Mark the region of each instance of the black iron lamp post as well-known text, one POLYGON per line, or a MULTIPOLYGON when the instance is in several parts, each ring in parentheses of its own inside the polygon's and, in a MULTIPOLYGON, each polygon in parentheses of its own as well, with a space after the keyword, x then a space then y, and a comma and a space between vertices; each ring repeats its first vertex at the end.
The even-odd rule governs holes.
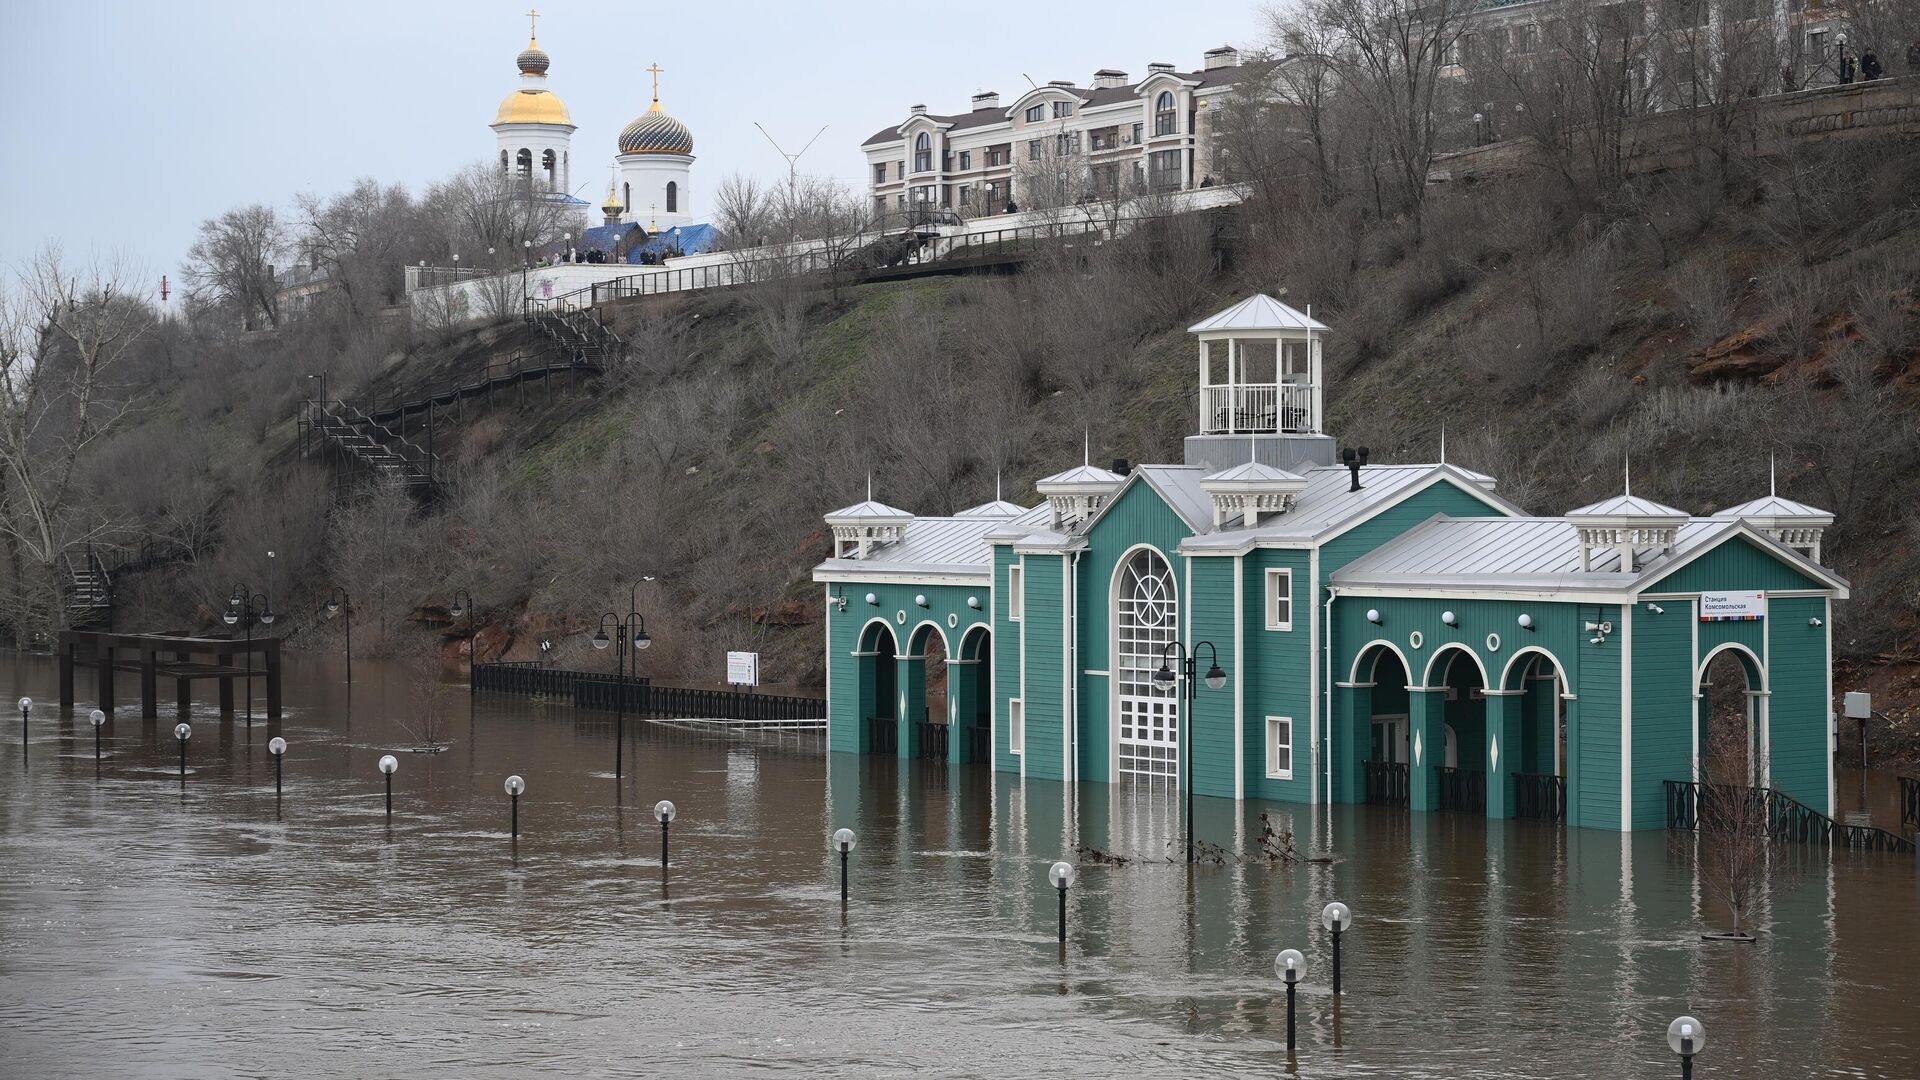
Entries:
POLYGON ((398 761, 393 755, 384 755, 379 759, 378 766, 379 770, 384 774, 385 786, 386 815, 390 823, 392 807, 392 777, 397 769, 398 761))
POLYGON ((518 830, 518 799, 526 787, 522 777, 516 774, 505 779, 505 791, 511 798, 512 805, 511 814, 511 837, 517 840, 518 830))
POLYGON ((256 617, 264 625, 271 625, 276 618, 266 593, 252 593, 250 586, 239 582, 230 598, 227 609, 223 614, 223 621, 229 626, 242 623, 245 634, 247 669, 245 683, 247 701, 246 718, 249 728, 253 720, 251 684, 252 664, 251 637, 251 624, 256 617))
POLYGON ((455 590, 449 604, 448 611, 450 616, 457 619, 464 615, 467 620, 467 635, 469 677, 470 729, 474 718, 474 685, 477 663, 475 648, 476 627, 475 618, 477 613, 470 593, 464 589, 455 590))
POLYGON ((661 826, 662 858, 663 873, 667 868, 669 863, 669 832, 670 824, 677 814, 677 810, 673 802, 666 800, 661 800, 654 806, 654 813, 661 826))
POLYGON ((1681 1073, 1683 1080, 1691 1080, 1694 1056, 1704 1049, 1706 1042, 1704 1027, 1698 1020, 1690 1016, 1682 1016, 1672 1021, 1667 1031, 1667 1040, 1670 1047, 1681 1059, 1681 1073))
POLYGON ((849 893, 848 876, 849 854, 857 844, 857 837, 851 829, 839 828, 832 836, 832 847, 839 852, 840 860, 840 891, 843 908, 847 905, 849 893))
POLYGON ((28 744, 30 711, 32 706, 32 698, 22 696, 18 701, 22 724, 21 729, 22 733, 23 759, 27 752, 28 744))
POLYGON ((187 750, 192 731, 189 724, 181 722, 173 729, 178 743, 179 755, 179 775, 182 784, 184 787, 187 750))
POLYGON ((1195 861, 1194 828, 1194 782, 1193 767, 1194 703, 1196 692, 1196 660, 1194 652, 1203 647, 1209 652, 1210 665, 1204 676, 1208 689, 1223 689, 1228 675, 1218 664, 1216 647, 1208 640, 1197 643, 1190 652, 1184 643, 1176 640, 1168 643, 1163 650, 1161 666, 1152 677, 1153 684, 1163 691, 1173 690, 1183 680, 1185 707, 1181 710, 1180 727, 1184 747, 1186 802, 1185 812, 1186 822, 1186 862, 1190 865, 1195 861), (1182 674, 1177 676, 1172 666, 1177 648, 1182 674))
POLYGON ((346 681, 352 684, 351 615, 349 594, 343 587, 333 586, 324 607, 328 619, 338 616, 344 616, 343 627, 345 638, 345 659, 346 681))
POLYGON ((1065 861, 1056 861, 1050 868, 1048 874, 1049 880, 1058 893, 1058 940, 1063 946, 1067 939, 1067 894, 1077 875, 1074 865, 1065 861))
MULTIPOLYGON (((624 620, 611 611, 602 615, 598 629, 590 641, 597 650, 604 650, 617 642, 615 669, 616 677, 613 690, 616 707, 616 779, 623 778, 624 760, 624 718, 627 684, 637 677, 637 653, 651 646, 652 640, 645 628, 644 617, 631 610, 624 620), (608 633, 609 619, 614 633, 608 633)), ((637 601, 637 583, 634 587, 637 601)))
POLYGON ((106 715, 103 710, 95 709, 89 713, 89 720, 94 732, 95 752, 96 763, 101 757, 101 731, 107 719, 106 715))
POLYGON ((1322 916, 1323 926, 1331 933, 1332 945, 1332 993, 1337 996, 1341 994, 1341 963, 1340 944, 1342 932, 1351 924, 1351 910, 1343 903, 1336 901, 1326 905, 1323 909, 1322 916))
POLYGON ((269 741, 268 750, 274 759, 275 769, 276 794, 277 798, 282 792, 282 765, 288 744, 284 738, 276 736, 269 741))
POLYGON ((1299 950, 1287 949, 1278 954, 1275 961, 1276 974, 1282 978, 1286 986, 1287 1002, 1287 1048, 1290 1053, 1296 1049, 1296 989, 1298 980, 1304 968, 1304 956, 1299 950))

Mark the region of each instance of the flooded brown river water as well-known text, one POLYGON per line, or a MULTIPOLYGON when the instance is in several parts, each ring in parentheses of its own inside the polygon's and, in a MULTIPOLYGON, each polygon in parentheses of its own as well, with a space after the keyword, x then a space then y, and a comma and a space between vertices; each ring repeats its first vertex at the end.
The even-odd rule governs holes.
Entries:
POLYGON ((283 723, 220 719, 206 702, 196 707, 183 788, 169 704, 156 722, 123 705, 106 730, 108 756, 96 769, 85 709, 61 716, 47 662, 7 659, 0 680, 37 701, 23 749, 16 713, 0 730, 0 1074, 15 1077, 725 1076, 756 1075, 1063 1077, 1244 1075, 1605 1078, 1678 1076, 1663 1033, 1670 1018, 1691 1012, 1709 1029, 1698 1077, 1920 1077, 1920 924, 1913 857, 1780 848, 1752 947, 1699 942, 1706 899, 1686 848, 1658 832, 1631 836, 1362 807, 1308 808, 1200 800, 1200 838, 1251 851, 1264 809, 1330 864, 1081 867, 1063 958, 1046 867, 1081 845, 1161 861, 1178 850, 1179 800, 1093 784, 1074 790, 986 771, 824 754, 817 737, 714 735, 630 722, 626 780, 613 780, 613 716, 484 694, 469 728, 460 697, 448 753, 417 756, 395 722, 408 697, 375 663, 358 663, 351 701, 337 671, 295 660, 283 723), (1307 954, 1295 1061, 1284 1050, 1285 1000, 1271 963, 1288 946, 1307 954), (1319 909, 1336 898, 1356 913, 1343 943, 1345 998, 1334 1008, 1319 909), (845 917, 827 835, 842 825, 858 832, 845 917), (670 873, 662 873, 654 801, 677 803, 670 873), (525 776, 518 841, 509 838, 508 774, 525 776), (377 760, 399 757, 389 826, 377 760), (290 742, 278 800, 268 739, 290 742))

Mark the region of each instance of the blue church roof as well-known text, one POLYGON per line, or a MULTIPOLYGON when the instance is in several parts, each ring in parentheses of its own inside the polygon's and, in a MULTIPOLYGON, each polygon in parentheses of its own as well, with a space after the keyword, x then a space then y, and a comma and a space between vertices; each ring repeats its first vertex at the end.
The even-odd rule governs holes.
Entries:
MULTIPOLYGON (((635 245, 623 260, 630 264, 641 264, 643 254, 649 253, 657 257, 672 253, 691 255, 711 251, 717 238, 715 228, 707 222, 670 227, 650 236, 643 242, 635 245)), ((583 249, 594 249, 611 252, 637 232, 644 234, 643 226, 634 222, 624 222, 619 224, 591 226, 583 231, 579 246, 583 249)))

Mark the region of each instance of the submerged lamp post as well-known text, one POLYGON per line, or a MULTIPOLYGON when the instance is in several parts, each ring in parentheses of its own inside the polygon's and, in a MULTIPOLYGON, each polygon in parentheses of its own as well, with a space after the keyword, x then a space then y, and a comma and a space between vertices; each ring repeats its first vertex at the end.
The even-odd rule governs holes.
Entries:
POLYGON ((229 599, 228 606, 222 617, 227 625, 243 624, 247 644, 246 657, 247 666, 245 686, 247 699, 246 713, 247 725, 251 727, 253 717, 251 683, 252 666, 251 631, 252 620, 257 617, 263 625, 271 625, 276 617, 272 610, 270 600, 264 593, 254 594, 246 583, 238 583, 229 599), (257 603, 260 610, 254 610, 257 603))
POLYGON ((1286 986, 1287 1002, 1287 1048, 1290 1053, 1296 1049, 1296 988, 1299 977, 1304 968, 1304 956, 1299 950, 1287 949, 1279 953, 1275 961, 1276 974, 1282 978, 1286 986))
MULTIPOLYGON (((616 706, 616 779, 623 778, 624 758, 624 715, 626 696, 626 683, 637 676, 637 653, 649 647, 652 641, 645 628, 644 619, 635 609, 623 619, 611 611, 602 615, 598 629, 591 639, 594 649, 604 650, 617 642, 615 669, 614 697, 616 706), (613 633, 608 632, 609 619, 612 621, 613 633)), ((638 582, 633 593, 636 608, 638 582)))
POLYGON ((843 907, 847 904, 849 892, 848 883, 848 874, 849 854, 857 844, 857 837, 851 829, 839 828, 832 836, 832 847, 840 853, 840 890, 843 907))
POLYGON ((386 815, 390 820, 392 808, 392 776, 397 769, 398 761, 393 755, 384 755, 379 759, 378 768, 385 776, 385 789, 386 815))
POLYGON ((18 701, 21 717, 22 725, 21 729, 22 733, 23 753, 25 752, 28 744, 29 722, 30 712, 32 705, 32 698, 22 696, 18 701))
POLYGON ((1049 868, 1048 879, 1058 892, 1058 941, 1063 944, 1067 941, 1067 894, 1076 877, 1076 869, 1073 864, 1063 861, 1057 861, 1049 868))
POLYGON ((1343 903, 1336 901, 1326 905, 1323 909, 1322 917, 1323 926, 1331 933, 1332 943, 1332 992, 1336 995, 1341 994, 1341 967, 1340 946, 1341 934, 1351 923, 1351 910, 1343 903))
POLYGON ((103 710, 95 709, 89 713, 89 720, 94 732, 95 752, 96 762, 101 758, 101 730, 106 722, 106 715, 103 710))
MULTIPOLYGON (((1163 650, 1163 663, 1151 678, 1154 686, 1163 691, 1173 691, 1184 676, 1185 706, 1181 711, 1181 736, 1184 744, 1186 801, 1185 810, 1185 830, 1186 862, 1191 865, 1195 858, 1193 814, 1194 799, 1193 752, 1193 707, 1196 691, 1196 658, 1184 643, 1176 640, 1168 643, 1163 650), (1182 674, 1177 676, 1172 666, 1176 648, 1179 652, 1182 674)), ((1210 665, 1204 676, 1209 689, 1219 690, 1226 684, 1227 674, 1217 663, 1217 651, 1210 641, 1202 641, 1192 647, 1196 651, 1203 646, 1209 651, 1210 665)))
POLYGON ((177 724, 173 730, 178 743, 179 755, 179 775, 184 786, 187 750, 192 731, 188 723, 182 722, 177 724))
POLYGON ((505 791, 510 795, 512 804, 511 817, 511 836, 516 839, 518 834, 518 815, 517 811, 518 799, 525 787, 525 783, 522 777, 516 774, 508 777, 505 781, 505 791))
POLYGON ((1692 1065, 1694 1056, 1705 1048, 1706 1042, 1704 1027, 1698 1020, 1690 1016, 1682 1016, 1672 1021, 1667 1031, 1667 1040, 1670 1047, 1681 1059, 1681 1074, 1684 1080, 1692 1078, 1692 1065))
POLYGON ((352 683, 351 617, 350 597, 346 589, 338 586, 332 587, 324 607, 328 619, 344 614, 343 627, 345 638, 345 662, 346 682, 352 683))
POLYGON ((654 813, 661 826, 662 858, 662 865, 663 871, 669 866, 669 830, 671 822, 677 814, 677 810, 673 802, 666 800, 661 800, 654 806, 654 813))
POLYGON ((282 763, 287 747, 287 741, 282 737, 276 736, 269 741, 268 749, 274 760, 275 765, 276 797, 282 793, 282 763))

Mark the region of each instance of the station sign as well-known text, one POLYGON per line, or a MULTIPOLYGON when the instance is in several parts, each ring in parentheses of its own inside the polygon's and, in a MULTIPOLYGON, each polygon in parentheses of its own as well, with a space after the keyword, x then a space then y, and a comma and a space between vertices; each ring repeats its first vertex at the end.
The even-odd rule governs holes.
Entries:
POLYGON ((758 652, 729 651, 726 655, 727 675, 726 681, 733 685, 758 686, 758 652))
POLYGON ((1700 622, 1739 621, 1758 621, 1766 616, 1766 597, 1762 591, 1737 591, 1733 592, 1703 592, 1700 596, 1700 622))

